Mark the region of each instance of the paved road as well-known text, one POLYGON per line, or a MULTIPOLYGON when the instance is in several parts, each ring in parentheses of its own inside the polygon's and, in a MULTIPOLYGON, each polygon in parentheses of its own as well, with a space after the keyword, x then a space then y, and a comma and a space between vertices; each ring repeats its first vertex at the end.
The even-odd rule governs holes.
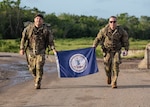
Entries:
MULTIPOLYGON (((15 75, 9 74, 13 77, 9 77, 4 81, 0 81, 0 107, 150 107, 150 74, 149 70, 138 69, 137 66, 140 60, 124 60, 121 66, 121 71, 119 75, 118 84, 118 89, 113 89, 108 85, 106 83, 106 79, 103 67, 102 59, 98 59, 99 72, 95 74, 83 77, 77 78, 66 79, 62 78, 58 78, 56 68, 56 64, 52 62, 48 69, 45 71, 55 71, 53 72, 45 72, 42 83, 42 90, 35 90, 33 86, 33 81, 28 72, 24 70, 27 79, 23 79, 23 75, 19 75, 24 81, 17 82, 17 84, 11 85, 9 80, 9 86, 7 81, 11 78, 14 80, 15 75)), ((13 72, 18 69, 23 72, 25 63, 19 63, 24 61, 25 59, 15 54, 10 57, 4 56, 8 58, 1 57, 0 60, 1 65, 4 64, 15 63, 13 67, 17 69, 13 70, 12 68, 13 72), (19 65, 22 68, 18 68, 19 65)))

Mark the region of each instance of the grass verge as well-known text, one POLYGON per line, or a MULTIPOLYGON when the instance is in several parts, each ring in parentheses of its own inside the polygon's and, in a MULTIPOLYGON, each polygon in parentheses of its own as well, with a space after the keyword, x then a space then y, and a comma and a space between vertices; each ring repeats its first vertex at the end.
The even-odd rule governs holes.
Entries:
MULTIPOLYGON (((56 49, 57 51, 70 50, 78 49, 83 48, 91 47, 93 42, 94 38, 79 38, 77 39, 56 39, 55 41, 56 49)), ((0 40, 0 52, 11 52, 15 53, 19 52, 20 39, 16 39, 14 40, 0 40)), ((144 50, 146 46, 150 41, 150 40, 136 40, 130 39, 130 49, 133 50, 144 50)), ((99 45, 96 49, 96 56, 98 57, 102 57, 102 53, 99 45)), ((132 57, 142 58, 144 55, 145 54, 140 54, 139 56, 138 54, 132 57)), ((49 53, 52 54, 52 52, 49 53)))

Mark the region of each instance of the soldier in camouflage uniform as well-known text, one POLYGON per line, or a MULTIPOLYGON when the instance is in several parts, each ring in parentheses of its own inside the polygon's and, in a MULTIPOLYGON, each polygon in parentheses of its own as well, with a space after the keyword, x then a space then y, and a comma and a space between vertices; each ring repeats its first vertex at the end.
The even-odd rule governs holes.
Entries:
POLYGON ((43 67, 45 63, 45 51, 48 46, 50 48, 54 51, 52 52, 56 52, 55 49, 53 38, 53 36, 51 30, 44 24, 43 15, 39 14, 37 14, 34 18, 34 23, 30 23, 23 31, 22 33, 22 37, 20 47, 20 54, 23 55, 26 53, 26 56, 28 64, 29 70, 32 74, 34 78, 35 86, 36 89, 40 89, 41 87, 41 83, 43 72, 43 67))
POLYGON ((129 45, 128 35, 126 31, 118 25, 117 24, 117 18, 115 16, 111 16, 109 19, 109 23, 103 28, 100 30, 98 34, 93 43, 93 47, 97 48, 96 47, 100 44, 103 52, 104 60, 105 70, 107 78, 107 84, 111 84, 112 86, 112 88, 117 88, 117 80, 119 72, 119 64, 121 64, 121 50, 123 46, 124 48, 123 54, 125 57, 128 53, 129 45))

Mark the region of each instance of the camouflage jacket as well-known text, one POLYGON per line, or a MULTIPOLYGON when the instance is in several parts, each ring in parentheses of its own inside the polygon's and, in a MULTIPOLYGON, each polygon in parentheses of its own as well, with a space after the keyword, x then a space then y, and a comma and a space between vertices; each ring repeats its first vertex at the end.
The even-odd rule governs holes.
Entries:
POLYGON ((94 41, 93 46, 94 44, 97 48, 97 46, 99 43, 102 47, 103 51, 108 50, 116 50, 114 51, 120 50, 123 46, 128 52, 129 47, 129 43, 128 36, 127 32, 122 28, 120 26, 116 26, 118 27, 113 31, 110 29, 109 25, 106 25, 105 27, 101 29, 97 35, 97 36, 94 41))
POLYGON ((28 49, 35 54, 44 54, 47 47, 52 48, 50 49, 54 49, 54 46, 53 35, 50 29, 48 29, 48 28, 44 23, 40 28, 34 27, 36 26, 32 23, 30 24, 23 30, 22 35, 20 46, 20 50, 21 49, 25 50, 28 49))

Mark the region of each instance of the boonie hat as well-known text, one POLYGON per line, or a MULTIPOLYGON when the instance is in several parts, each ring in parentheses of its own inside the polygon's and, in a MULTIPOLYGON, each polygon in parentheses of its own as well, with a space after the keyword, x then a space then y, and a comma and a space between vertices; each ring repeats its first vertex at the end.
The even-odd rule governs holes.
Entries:
POLYGON ((36 14, 34 18, 38 17, 42 17, 40 18, 44 19, 43 15, 38 13, 39 14, 36 14))

